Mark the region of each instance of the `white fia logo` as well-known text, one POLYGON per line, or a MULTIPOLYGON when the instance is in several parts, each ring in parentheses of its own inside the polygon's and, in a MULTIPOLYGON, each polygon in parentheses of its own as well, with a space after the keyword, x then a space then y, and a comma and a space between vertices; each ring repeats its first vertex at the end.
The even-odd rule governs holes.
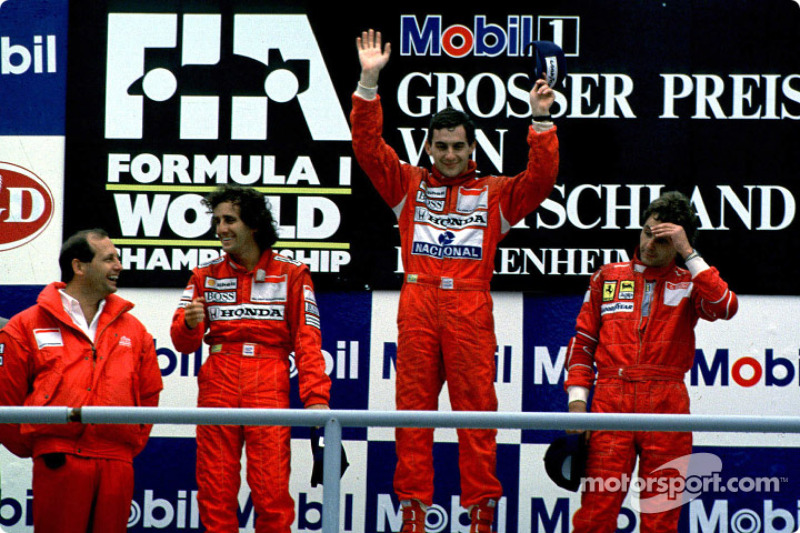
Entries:
POLYGON ((108 24, 105 135, 106 139, 141 139, 143 135, 145 102, 163 102, 178 94, 180 99, 179 126, 181 139, 219 139, 220 98, 230 98, 230 135, 232 140, 266 140, 268 101, 284 102, 297 98, 313 140, 350 140, 350 131, 308 18, 304 15, 239 14, 233 17, 232 52, 236 58, 253 61, 267 67, 263 87, 263 96, 207 95, 182 95, 176 73, 164 68, 147 69, 147 50, 180 48, 182 69, 189 67, 220 68, 219 76, 225 76, 221 63, 222 16, 218 14, 136 13, 109 13, 108 24), (280 66, 292 62, 307 64, 308 88, 303 91, 294 72, 280 66), (282 57, 284 64, 270 66, 270 58, 282 57), (140 94, 131 94, 132 87, 141 83, 140 94), (182 29, 179 42, 178 17, 182 15, 182 29))

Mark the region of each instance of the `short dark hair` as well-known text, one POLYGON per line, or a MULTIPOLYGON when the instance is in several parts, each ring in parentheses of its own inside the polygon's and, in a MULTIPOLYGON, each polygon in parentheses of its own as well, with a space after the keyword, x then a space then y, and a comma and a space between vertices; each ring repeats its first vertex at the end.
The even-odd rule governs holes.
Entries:
POLYGON ((109 235, 103 228, 92 228, 78 231, 66 239, 62 245, 59 257, 59 264, 61 272, 61 281, 68 284, 74 276, 74 272, 72 266, 73 259, 77 259, 82 262, 91 262, 96 254, 96 251, 89 242, 89 236, 101 239, 109 237, 109 235))
POLYGON ((698 231, 698 218, 688 198, 683 194, 677 191, 670 191, 664 193, 658 198, 650 203, 643 213, 643 223, 652 216, 661 222, 667 222, 677 224, 683 227, 690 244, 694 245, 698 231))
POLYGON ((239 215, 242 221, 250 228, 256 230, 254 237, 257 244, 262 252, 270 248, 278 239, 277 232, 268 199, 261 193, 253 188, 243 187, 235 185, 223 185, 203 198, 203 204, 212 212, 220 203, 229 202, 239 207, 239 215))
POLYGON ((475 140, 475 135, 476 125, 468 114, 464 112, 451 107, 447 107, 433 115, 430 121, 428 132, 428 143, 432 144, 433 134, 433 130, 450 129, 463 125, 465 129, 468 144, 472 144, 475 140))

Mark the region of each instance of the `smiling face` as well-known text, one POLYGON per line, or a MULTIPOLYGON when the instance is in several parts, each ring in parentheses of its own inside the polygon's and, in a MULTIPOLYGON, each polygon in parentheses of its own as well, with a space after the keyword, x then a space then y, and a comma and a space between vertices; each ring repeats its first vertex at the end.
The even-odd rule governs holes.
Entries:
POLYGON ((213 209, 212 216, 212 224, 220 240, 223 251, 234 258, 237 262, 244 264, 246 258, 253 256, 257 257, 261 254, 255 236, 256 231, 245 224, 240 217, 240 207, 230 202, 222 202, 213 209))
POLYGON ((90 246, 96 253, 90 262, 79 264, 83 274, 83 284, 92 294, 101 299, 117 291, 117 284, 119 276, 123 268, 116 248, 108 237, 101 238, 90 235, 87 239, 90 246))
POLYGON ((467 170, 471 154, 475 148, 475 142, 469 145, 466 131, 463 124, 452 128, 433 129, 432 138, 425 145, 426 152, 433 160, 434 167, 446 178, 454 178, 462 174, 467 170))
POLYGON ((651 232, 651 228, 660 222, 654 216, 650 216, 645 223, 640 235, 639 253, 641 262, 649 267, 659 267, 666 266, 675 258, 677 251, 671 239, 664 237, 660 237, 656 238, 651 232))

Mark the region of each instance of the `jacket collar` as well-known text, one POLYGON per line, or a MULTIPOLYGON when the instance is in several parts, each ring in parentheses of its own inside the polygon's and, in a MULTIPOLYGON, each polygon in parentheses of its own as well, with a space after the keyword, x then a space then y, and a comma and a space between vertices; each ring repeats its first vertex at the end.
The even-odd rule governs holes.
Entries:
MULTIPOLYGON (((272 248, 267 248, 261 255, 253 270, 254 271, 262 270, 266 271, 272 260, 273 254, 272 248)), ((238 264, 232 257, 225 254, 228 263, 234 271, 242 273, 248 273, 247 269, 242 265, 238 264)))
POLYGON ((473 180, 477 177, 477 165, 474 160, 469 160, 467 170, 458 176, 451 178, 444 177, 435 166, 431 170, 431 184, 435 186, 459 186, 473 180))
MULTIPOLYGON (((46 286, 39 295, 37 299, 37 304, 51 314, 60 321, 69 325, 73 325, 73 321, 70 317, 64 310, 59 290, 66 289, 66 283, 62 282, 53 282, 46 286)), ((134 306, 132 303, 114 294, 109 294, 105 299, 105 304, 98 322, 98 331, 112 319, 121 314, 130 311, 134 306)))

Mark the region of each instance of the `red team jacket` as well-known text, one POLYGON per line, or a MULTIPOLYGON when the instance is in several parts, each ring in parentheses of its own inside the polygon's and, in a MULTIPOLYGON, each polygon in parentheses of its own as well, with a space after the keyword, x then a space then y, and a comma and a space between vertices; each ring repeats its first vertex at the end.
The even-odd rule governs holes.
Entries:
POLYGON ((579 386, 591 389, 594 382, 593 364, 597 367, 598 379, 615 376, 632 378, 636 380, 663 379, 682 381, 684 373, 692 368, 695 355, 695 326, 700 318, 710 321, 732 318, 738 308, 738 300, 714 267, 701 271, 693 280, 689 271, 672 264, 659 268, 646 267, 635 259, 629 262, 603 265, 591 278, 590 286, 577 320, 576 333, 569 345, 567 355, 568 378, 564 387, 579 386))
POLYGON ((225 255, 194 270, 171 323, 171 335, 175 348, 184 353, 191 353, 201 346, 204 336, 212 355, 219 345, 231 350, 231 345, 236 345, 243 355, 272 355, 286 359, 293 350, 299 376, 299 395, 305 406, 329 403, 330 380, 325 371, 325 362, 321 355, 320 319, 308 266, 268 250, 264 252, 253 271, 248 272, 225 255), (183 308, 194 299, 201 296, 205 298, 205 323, 190 330, 185 324, 183 308))
MULTIPOLYGON (((157 406, 162 384, 153 338, 139 321, 129 313, 133 304, 113 294, 106 297, 106 304, 100 316, 94 344, 74 323, 64 310, 58 290, 65 287, 64 283, 57 282, 49 285, 40 293, 36 305, 16 315, 0 332, 0 405, 51 406, 157 406)), ((3 426, 0 438, 13 451, 36 457, 42 454, 58 452, 97 458, 115 459, 130 462, 145 446, 152 426, 119 424, 71 424, 28 424, 3 426)))
POLYGON ((403 163, 382 137, 383 119, 379 96, 374 100, 366 100, 353 94, 351 119, 354 151, 361 166, 381 196, 393 210, 398 220, 404 269, 409 273, 423 273, 438 277, 491 281, 497 246, 511 228, 537 207, 550 194, 558 173, 558 141, 555 127, 543 133, 536 133, 531 126, 528 133, 529 155, 527 169, 513 178, 502 176, 477 176, 475 162, 470 160, 468 173, 453 180, 442 181, 438 170, 419 167, 403 163))

